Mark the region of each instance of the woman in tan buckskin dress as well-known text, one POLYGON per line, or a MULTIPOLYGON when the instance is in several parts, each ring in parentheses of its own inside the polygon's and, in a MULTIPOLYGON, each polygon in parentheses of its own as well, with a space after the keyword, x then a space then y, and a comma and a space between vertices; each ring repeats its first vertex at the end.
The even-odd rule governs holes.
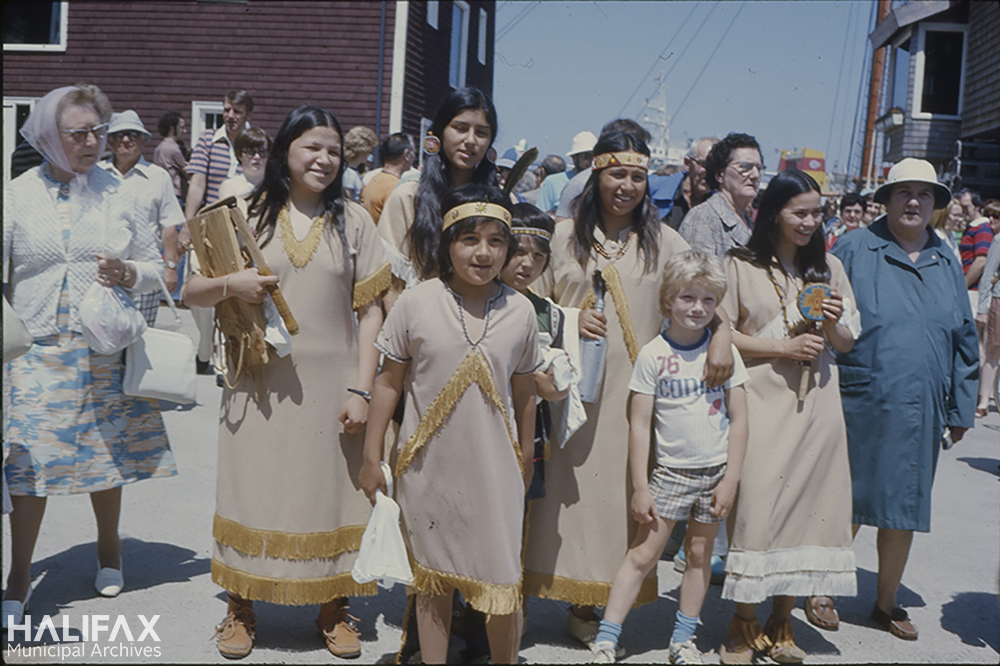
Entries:
MULTIPOLYGON (((593 404, 586 405, 587 421, 561 448, 553 446, 546 467, 546 497, 533 501, 529 510, 524 589, 526 594, 573 603, 567 622, 567 632, 589 645, 594 641, 599 620, 591 607, 606 605, 612 581, 635 529, 628 510, 626 398, 634 360, 640 347, 659 333, 662 321, 657 304, 663 264, 675 253, 688 249, 687 243, 673 230, 661 223, 647 193, 648 146, 634 134, 617 131, 604 134, 595 146, 594 171, 578 201, 575 219, 558 222, 551 246, 551 271, 539 279, 538 293, 567 308, 579 308, 580 337, 606 336, 608 344, 606 367, 600 395, 593 404), (603 317, 594 313, 593 272, 600 271, 609 288, 603 317)), ((713 336, 712 362, 723 339, 729 369, 721 368, 722 382, 731 373, 732 359, 728 334, 713 336)), ((647 603, 658 596, 655 572, 643 585, 636 603, 647 603)))
POLYGON ((276 137, 264 176, 249 205, 264 257, 277 278, 259 276, 255 268, 216 279, 197 276, 186 285, 185 299, 200 305, 213 305, 228 296, 261 303, 268 284, 277 281, 301 331, 291 339, 291 352, 282 358, 271 348, 259 385, 246 375, 223 394, 219 442, 217 505, 213 528, 212 579, 229 592, 229 613, 218 629, 220 653, 228 657, 243 657, 252 649, 256 620, 252 610, 252 600, 295 605, 321 603, 318 626, 334 656, 359 656, 358 634, 346 612, 348 595, 375 595, 375 584, 357 585, 350 574, 371 509, 358 484, 368 403, 378 359, 373 343, 382 322, 380 296, 389 288, 390 274, 374 224, 361 206, 342 198, 340 189, 343 167, 340 126, 332 115, 317 107, 299 107, 286 118, 276 137))

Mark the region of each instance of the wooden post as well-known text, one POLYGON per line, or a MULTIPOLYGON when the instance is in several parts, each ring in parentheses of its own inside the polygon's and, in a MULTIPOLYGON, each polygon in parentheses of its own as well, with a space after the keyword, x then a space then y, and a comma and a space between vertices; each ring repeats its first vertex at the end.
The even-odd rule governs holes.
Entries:
MULTIPOLYGON (((865 133, 863 148, 861 180, 867 184, 871 181, 877 185, 876 170, 873 165, 876 135, 875 122, 879 115, 881 96, 884 78, 886 57, 889 46, 888 45, 873 51, 872 68, 868 97, 868 104, 865 133)), ((889 14, 891 7, 891 0, 879 0, 876 26, 880 24, 889 14)))

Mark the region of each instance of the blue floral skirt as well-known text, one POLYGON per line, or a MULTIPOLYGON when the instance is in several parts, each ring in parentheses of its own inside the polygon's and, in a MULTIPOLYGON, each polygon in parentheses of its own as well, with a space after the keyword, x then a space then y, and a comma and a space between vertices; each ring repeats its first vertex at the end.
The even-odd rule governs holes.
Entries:
POLYGON ((105 490, 147 478, 174 476, 177 472, 157 401, 127 396, 122 393, 123 354, 104 356, 91 351, 81 334, 68 330, 69 312, 67 292, 64 287, 58 313, 59 333, 36 340, 28 353, 8 364, 8 386, 5 392, 5 446, 8 450, 4 470, 11 495, 43 496, 88 493, 105 490))

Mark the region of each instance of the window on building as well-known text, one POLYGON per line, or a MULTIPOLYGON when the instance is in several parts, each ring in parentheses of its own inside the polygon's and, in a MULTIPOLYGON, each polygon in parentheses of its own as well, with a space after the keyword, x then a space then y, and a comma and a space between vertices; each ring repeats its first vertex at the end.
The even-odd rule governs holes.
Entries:
POLYGON ((911 39, 907 39, 892 49, 891 95, 890 108, 898 108, 904 111, 907 107, 907 98, 909 78, 910 50, 911 39))
POLYGON ((451 42, 449 77, 449 85, 454 88, 460 88, 465 86, 469 31, 470 11, 468 3, 461 0, 455 0, 452 11, 451 42))
POLYGON ((10 181, 11 173, 11 158, 15 149, 25 140, 19 131, 29 116, 36 99, 24 97, 4 97, 3 102, 3 181, 5 185, 10 181))
POLYGON ((223 113, 223 102, 204 102, 192 101, 191 126, 191 138, 192 148, 200 135, 204 130, 209 129, 215 130, 224 126, 223 113))
POLYGON ((439 25, 439 16, 440 8, 438 0, 429 0, 426 4, 426 16, 427 22, 433 29, 438 29, 439 25))
POLYGON ((487 38, 487 31, 488 17, 485 9, 480 8, 478 22, 478 59, 481 64, 486 64, 487 38))
POLYGON ((66 51, 66 38, 68 2, 6 2, 3 8, 4 51, 32 51, 43 50, 66 51))
POLYGON ((918 117, 947 116, 956 117, 961 115, 964 66, 965 44, 967 26, 951 24, 922 24, 919 31, 920 49, 916 56, 916 69, 914 81, 914 115, 918 117))

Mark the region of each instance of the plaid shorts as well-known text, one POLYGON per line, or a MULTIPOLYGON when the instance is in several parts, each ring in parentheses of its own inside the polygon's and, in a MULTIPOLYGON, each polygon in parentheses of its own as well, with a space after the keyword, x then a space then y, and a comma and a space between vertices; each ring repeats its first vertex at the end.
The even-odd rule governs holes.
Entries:
POLYGON ((724 475, 727 466, 723 464, 714 467, 685 469, 657 466, 652 473, 649 485, 649 490, 661 518, 677 521, 692 518, 698 522, 706 524, 723 522, 726 518, 714 516, 710 512, 712 493, 724 475))

